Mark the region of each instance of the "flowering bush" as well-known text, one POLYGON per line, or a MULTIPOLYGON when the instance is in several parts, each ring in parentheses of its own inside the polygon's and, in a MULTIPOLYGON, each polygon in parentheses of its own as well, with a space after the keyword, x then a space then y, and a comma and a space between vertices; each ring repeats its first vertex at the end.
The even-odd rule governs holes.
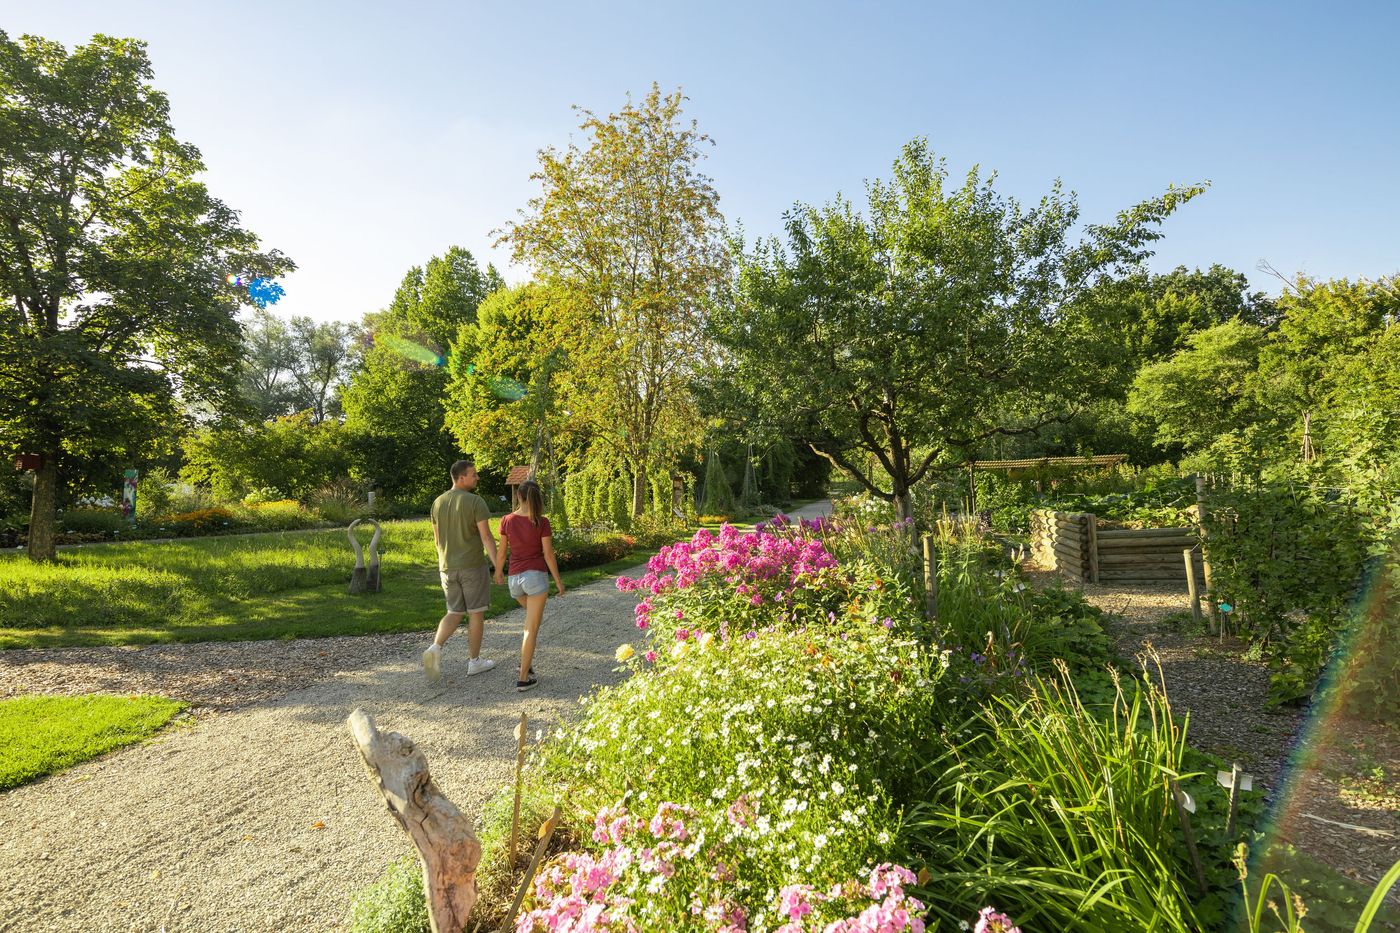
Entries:
MULTIPOLYGON (((702 929, 726 933, 772 929, 777 933, 924 933, 923 904, 904 890, 917 879, 913 871, 886 862, 862 872, 863 880, 846 879, 821 889, 805 883, 788 884, 768 896, 764 908, 751 916, 738 889, 736 869, 724 843, 708 839, 691 808, 663 800, 649 820, 632 815, 622 803, 606 807, 595 814, 592 840, 603 847, 599 853, 566 853, 544 868, 534 881, 534 907, 518 917, 515 933, 594 933, 674 928, 702 929)), ((1006 917, 986 907, 977 921, 977 933, 1019 933, 1006 917)))
POLYGON ((747 534, 725 524, 717 534, 703 528, 690 539, 665 547, 648 562, 648 571, 641 579, 618 578, 617 588, 644 594, 636 610, 638 628, 655 629, 658 642, 685 641, 706 632, 724 641, 780 626, 787 629, 830 626, 840 618, 844 627, 874 624, 889 629, 901 620, 906 627, 914 622, 912 597, 899 579, 885 580, 867 563, 840 568, 817 533, 820 526, 805 522, 795 526, 781 516, 747 534))
MULTIPOLYGON (((705 871, 723 864, 723 895, 705 899, 702 910, 722 901, 743 906, 750 929, 774 929, 780 924, 773 906, 783 886, 810 883, 824 888, 845 881, 864 866, 888 859, 896 843, 902 813, 897 801, 911 798, 914 779, 939 737, 930 728, 940 709, 956 710, 951 697, 940 695, 941 664, 915 640, 880 626, 866 627, 859 635, 826 625, 819 630, 767 630, 722 640, 706 631, 664 649, 665 663, 650 663, 627 646, 618 653, 634 675, 588 700, 583 720, 543 748, 542 770, 556 784, 569 783, 574 800, 592 814, 621 802, 634 810, 650 812, 662 802, 683 804, 689 843, 703 839, 705 871)), ((648 897, 647 916, 685 924, 692 902, 648 897)), ((720 890, 698 868, 679 872, 675 890, 686 892, 720 890)))

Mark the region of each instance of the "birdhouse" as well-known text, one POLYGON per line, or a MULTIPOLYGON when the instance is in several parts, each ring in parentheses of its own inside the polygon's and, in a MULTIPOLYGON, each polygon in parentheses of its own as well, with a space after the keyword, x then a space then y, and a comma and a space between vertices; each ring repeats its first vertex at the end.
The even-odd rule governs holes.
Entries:
POLYGON ((23 471, 37 471, 43 466, 43 458, 42 454, 22 453, 15 456, 15 469, 23 471))

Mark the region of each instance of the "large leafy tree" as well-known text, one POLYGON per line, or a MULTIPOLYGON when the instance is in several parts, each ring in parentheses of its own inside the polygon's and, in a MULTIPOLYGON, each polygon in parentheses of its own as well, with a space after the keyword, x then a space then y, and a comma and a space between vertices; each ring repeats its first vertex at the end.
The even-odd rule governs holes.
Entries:
POLYGON ((1221 437, 1243 438, 1247 429, 1259 419, 1251 384, 1267 334, 1260 327, 1236 320, 1197 332, 1189 337, 1185 348, 1169 358, 1146 366, 1136 376, 1128 400, 1128 410, 1155 425, 1155 439, 1159 445, 1197 453, 1214 446, 1221 437))
POLYGON ((580 326, 587 326, 567 296, 535 283, 496 291, 480 305, 474 323, 463 325, 448 364, 449 380, 445 399, 446 421, 462 450, 472 453, 482 465, 501 468, 530 463, 546 431, 557 453, 562 453, 577 431, 572 411, 587 404, 574 389, 567 348, 580 326))
POLYGON ((907 144, 890 180, 869 182, 867 216, 842 197, 822 208, 797 205, 787 216, 787 241, 762 240, 742 260, 735 300, 715 317, 714 334, 736 364, 736 370, 774 414, 786 416, 816 450, 874 494, 894 503, 899 517, 911 516, 910 488, 935 469, 963 462, 998 435, 1029 432, 1075 411, 1101 389, 1104 340, 1076 302, 1093 283, 1143 260, 1162 220, 1202 188, 1173 189, 1121 213, 1113 224, 1087 226, 1077 243, 1070 237, 1079 217, 1075 198, 1056 187, 1032 209, 1000 194, 974 169, 959 188, 948 186, 948 170, 921 139, 907 144))
POLYGON ((151 85, 152 71, 143 42, 99 36, 70 53, 57 43, 27 36, 16 41, 0 31, 0 373, 0 445, 6 454, 32 452, 44 458, 34 477, 28 552, 34 560, 53 557, 55 512, 62 485, 95 460, 132 462, 168 436, 181 404, 224 408, 236 398, 241 331, 235 314, 246 293, 223 282, 229 271, 272 277, 293 267, 277 252, 259 252, 256 236, 240 227, 236 213, 209 193, 197 177, 203 169, 198 150, 174 138, 166 96, 151 85))
POLYGON ((589 402, 577 415, 587 420, 601 457, 625 461, 633 476, 632 514, 644 512, 651 471, 669 466, 677 451, 697 435, 699 419, 688 386, 703 353, 705 314, 728 272, 717 193, 698 167, 709 138, 681 120, 682 95, 653 88, 639 104, 630 103, 607 118, 582 110, 587 145, 543 150, 535 176, 543 188, 517 223, 509 224, 501 240, 511 245, 515 259, 531 266, 544 284, 568 296, 590 312, 589 327, 578 332, 570 348, 571 368, 589 402))
POLYGON ((502 282, 493 267, 483 272, 468 251, 453 246, 445 255, 431 259, 425 266, 410 269, 385 310, 365 317, 361 362, 341 396, 355 460, 354 473, 359 480, 378 486, 388 494, 424 505, 444 486, 447 468, 459 451, 445 423, 444 400, 448 377, 445 366, 460 327, 475 322, 477 307, 502 282))

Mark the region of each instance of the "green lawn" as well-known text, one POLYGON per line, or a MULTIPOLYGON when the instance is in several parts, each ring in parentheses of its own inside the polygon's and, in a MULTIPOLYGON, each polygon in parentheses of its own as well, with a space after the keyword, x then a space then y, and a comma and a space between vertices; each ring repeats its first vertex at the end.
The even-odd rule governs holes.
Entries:
POLYGON ((185 707, 184 703, 160 697, 95 695, 91 696, 25 696, 0 700, 0 790, 9 789, 59 771, 151 735, 185 707))
MULTIPOLYGON (((53 564, 35 565, 16 555, 0 558, 0 649, 16 648, 307 637, 423 630, 433 628, 443 611, 430 523, 422 519, 384 524, 381 569, 383 592, 353 596, 346 593, 353 559, 343 530, 304 531, 159 543, 140 542, 92 546, 61 551, 53 564)), ((635 552, 629 557, 606 565, 563 573, 567 586, 579 586, 643 561, 651 552, 635 552)), ((514 606, 504 587, 494 587, 492 616, 514 606)))

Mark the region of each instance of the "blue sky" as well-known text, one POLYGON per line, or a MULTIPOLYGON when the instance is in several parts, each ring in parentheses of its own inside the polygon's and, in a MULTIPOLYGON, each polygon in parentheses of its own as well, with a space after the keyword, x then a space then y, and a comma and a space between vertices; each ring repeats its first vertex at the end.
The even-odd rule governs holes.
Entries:
POLYGON ((211 190, 241 212, 246 225, 299 263, 278 311, 347 320, 384 305, 406 269, 457 243, 518 281, 528 274, 491 247, 491 235, 536 192, 529 179, 539 147, 567 144, 577 123, 572 103, 607 112, 657 82, 689 96, 688 112, 716 141, 707 164, 727 218, 753 235, 778 232, 782 212, 796 201, 825 202, 839 191, 860 199, 863 179, 885 175, 904 141, 922 134, 960 176, 973 163, 998 172, 1000 190, 1033 201, 1058 177, 1079 195, 1084 220, 1098 221, 1174 183, 1211 179, 1214 187, 1169 221, 1152 266, 1227 264, 1246 273, 1258 289, 1277 290, 1257 261, 1318 276, 1377 276, 1400 272, 1400 62, 1394 51, 1400 3, 761 3, 179 3, 0 0, 0 27, 15 36, 28 31, 75 46, 96 32, 145 38, 179 136, 204 151, 211 190))

